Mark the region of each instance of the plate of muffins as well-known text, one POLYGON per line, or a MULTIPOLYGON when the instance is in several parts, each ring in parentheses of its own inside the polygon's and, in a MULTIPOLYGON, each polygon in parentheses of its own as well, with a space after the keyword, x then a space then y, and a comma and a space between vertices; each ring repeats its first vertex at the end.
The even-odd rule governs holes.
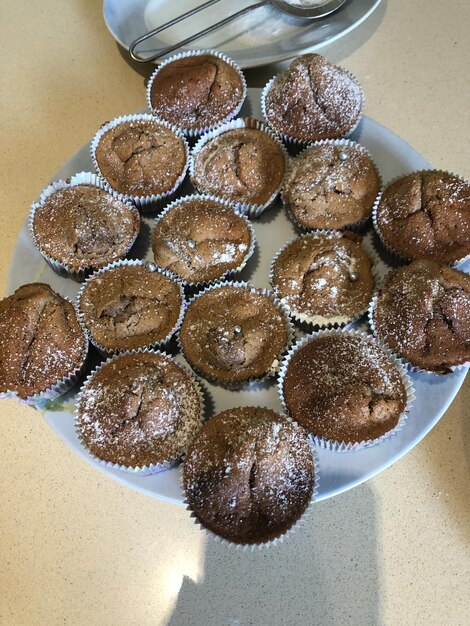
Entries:
POLYGON ((277 544, 304 523, 315 502, 345 491, 384 470, 417 444, 441 417, 462 384, 470 358, 470 278, 466 272, 470 250, 470 183, 454 173, 435 170, 405 142, 363 114, 364 95, 358 79, 317 54, 303 55, 261 89, 248 89, 240 67, 223 53, 203 50, 174 55, 157 68, 147 84, 148 110, 110 120, 59 171, 40 194, 18 239, 9 275, 9 296, 0 302, 0 396, 35 405, 58 435, 84 459, 116 480, 158 498, 185 505, 197 524, 212 538, 234 547, 257 549, 277 544))

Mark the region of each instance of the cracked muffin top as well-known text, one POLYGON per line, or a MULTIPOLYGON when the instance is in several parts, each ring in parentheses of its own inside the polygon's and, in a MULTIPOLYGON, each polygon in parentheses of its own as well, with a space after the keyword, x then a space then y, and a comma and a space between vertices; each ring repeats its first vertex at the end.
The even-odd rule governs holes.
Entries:
POLYGON ((449 373, 450 367, 470 361, 470 275, 431 260, 420 260, 398 269, 389 276, 386 283, 379 293, 374 312, 374 321, 377 334, 394 350, 414 366, 438 373, 449 373))
POLYGON ((230 271, 239 268, 246 260, 252 244, 252 235, 246 220, 222 203, 202 197, 194 197, 182 201, 167 212, 159 219, 152 236, 152 245, 155 263, 175 273, 183 280, 189 283, 195 283, 214 280, 222 277, 230 271))
POLYGON ((187 167, 187 157, 184 141, 172 130, 154 120, 146 119, 124 121, 106 130, 100 138, 95 151, 95 157, 101 174, 116 192, 132 196, 147 196, 164 194, 172 191, 187 167))
POLYGON ((200 150, 193 154, 193 169, 192 182, 199 191, 219 196, 230 201, 260 205, 266 203, 279 188, 285 174, 285 159, 280 145, 264 131, 246 127, 223 131, 205 144, 200 150))
POLYGON ((341 137, 355 126, 361 117, 363 105, 363 97, 361 87, 355 78, 347 71, 331 64, 319 54, 306 54, 295 59, 288 68, 277 76, 266 94, 265 103, 265 115, 270 126, 277 131, 302 142, 309 142, 324 139, 341 137))
POLYGON ((212 288, 198 296, 188 307, 180 333, 180 342, 185 357, 193 368, 209 379, 224 384, 241 383, 274 374, 278 366, 281 353, 287 348, 289 341, 286 314, 273 300, 269 295, 264 295, 263 291, 249 287, 228 284, 212 288))
POLYGON ((73 305, 54 292, 49 285, 40 283, 22 285, 14 294, 0 301, 0 392, 16 391, 19 397, 25 399, 40 393, 79 370, 84 363, 87 345, 86 337, 77 319, 73 305))
POLYGON ((470 183, 448 173, 435 170, 429 170, 409 174, 396 180, 385 189, 377 209, 377 228, 380 236, 386 245, 403 257, 410 260, 429 258, 446 263, 457 261, 470 254, 470 183))
POLYGON ((162 464, 181 455, 200 427, 201 421, 201 403, 199 393, 191 376, 170 357, 161 353, 148 352, 121 355, 109 360, 88 378, 80 395, 77 411, 76 425, 83 442, 92 454, 104 461, 135 468, 140 468, 154 464, 162 464))
POLYGON ((115 198, 107 192, 92 185, 83 184, 57 190, 35 207, 32 227, 35 238, 41 252, 73 270, 86 268, 97 269, 126 256, 139 233, 140 219, 138 212, 135 208, 115 198))
POLYGON ((288 362, 283 383, 284 401, 291 416, 314 435, 332 441, 350 443, 357 443, 378 438, 395 427, 406 406, 406 390, 399 371, 383 350, 371 339, 346 333, 321 334, 296 351, 288 362))
POLYGON ((244 94, 244 86, 239 72, 222 58, 207 54, 181 58, 171 61, 155 72, 150 89, 150 103, 154 113, 159 117, 184 130, 194 129, 195 130, 220 124, 240 108, 244 94))
POLYGON ((272 264, 271 283, 278 298, 285 303, 292 315, 302 321, 313 324, 345 323, 366 310, 371 299, 374 287, 374 281, 371 271, 371 261, 361 245, 362 237, 354 233, 345 233, 309 234, 295 240, 283 249, 272 264))
POLYGON ((303 228, 333 229, 351 226, 371 216, 373 206, 380 190, 380 177, 372 160, 363 148, 355 144, 337 145, 327 143, 309 148, 291 161, 283 184, 282 197, 294 220, 303 228))
POLYGON ((137 265, 129 264, 113 267, 92 276, 85 285, 78 302, 84 324, 90 332, 93 341, 108 352, 141 348, 162 342, 175 327, 178 321, 183 301, 180 288, 177 282, 157 271, 152 271, 145 263, 137 265))
POLYGON ((183 466, 183 484, 188 505, 204 527, 229 541, 238 544, 252 544, 268 542, 284 534, 301 516, 310 502, 314 487, 314 462, 306 431, 285 417, 265 408, 257 407, 241 407, 227 410, 214 416, 205 424, 189 447, 183 466))

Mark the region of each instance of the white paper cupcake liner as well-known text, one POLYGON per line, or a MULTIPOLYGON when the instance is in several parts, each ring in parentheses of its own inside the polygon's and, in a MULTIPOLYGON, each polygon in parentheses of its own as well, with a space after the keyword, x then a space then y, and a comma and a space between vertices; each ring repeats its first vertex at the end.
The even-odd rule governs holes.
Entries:
POLYGON ((110 349, 105 347, 94 339, 92 330, 88 326, 84 315, 80 306, 81 298, 88 284, 98 276, 103 274, 114 268, 126 266, 146 266, 152 272, 157 272, 170 279, 178 286, 181 299, 181 303, 177 321, 173 327, 164 338, 141 347, 138 349, 158 349, 163 350, 168 342, 169 342, 179 329, 182 323, 186 306, 183 287, 177 276, 173 273, 167 270, 160 268, 153 263, 145 262, 147 261, 126 259, 113 262, 93 273, 83 284, 77 295, 77 307, 79 320, 87 335, 90 342, 103 356, 108 357, 114 354, 125 352, 130 352, 129 348, 116 348, 110 349))
POLYGON ((165 462, 152 464, 143 466, 128 466, 103 460, 94 454, 87 446, 82 436, 78 423, 78 409, 83 394, 86 390, 88 385, 96 373, 106 365, 126 355, 132 354, 149 353, 160 355, 171 361, 188 375, 199 396, 200 412, 199 426, 194 433, 194 437, 204 422, 204 395, 200 384, 190 369, 181 364, 172 357, 165 353, 158 350, 143 348, 145 349, 132 350, 113 355, 99 365, 92 371, 83 384, 77 397, 74 414, 74 428, 81 445, 86 451, 90 457, 101 465, 109 468, 140 475, 148 475, 155 474, 168 469, 175 465, 182 457, 189 442, 176 454, 168 458, 165 462))
POLYGON ((278 391, 281 404, 286 415, 291 415, 284 400, 284 389, 283 391, 284 380, 289 363, 298 350, 311 341, 321 336, 341 333, 353 336, 360 336, 370 341, 382 349, 399 373, 405 388, 407 401, 404 410, 400 416, 395 427, 378 438, 366 440, 355 443, 331 440, 312 434, 313 442, 319 447, 336 452, 349 452, 376 445, 394 435, 403 428, 406 422, 408 414, 412 406, 415 399, 415 394, 413 384, 407 372, 404 362, 393 353, 387 345, 368 334, 360 331, 336 329, 328 329, 316 332, 304 337, 292 346, 282 363, 278 381, 278 391))
POLYGON ((123 194, 118 194, 118 196, 136 205, 142 213, 153 212, 164 206, 168 202, 174 198, 186 175, 189 163, 189 146, 183 134, 174 126, 163 120, 156 119, 152 114, 132 114, 118 117, 103 125, 96 133, 91 142, 90 147, 91 159, 96 170, 102 179, 108 190, 117 193, 112 187, 102 172, 96 157, 96 151, 101 138, 109 130, 123 123, 129 122, 144 121, 163 126, 172 132, 183 143, 185 154, 185 164, 182 171, 171 188, 158 194, 141 195, 123 194))
POLYGON ((294 338, 294 329, 289 317, 286 305, 276 298, 272 292, 265 288, 257 288, 246 282, 235 282, 223 281, 207 287, 192 297, 187 304, 186 313, 193 302, 205 294, 212 290, 224 287, 228 287, 248 290, 249 292, 268 297, 280 311, 283 316, 288 339, 286 344, 282 350, 275 359, 270 370, 263 377, 254 377, 241 381, 226 381, 210 375, 206 373, 201 369, 193 365, 186 355, 181 343, 180 332, 177 338, 179 349, 187 362, 190 366, 198 375, 212 383, 223 387, 230 390, 235 390, 244 387, 259 384, 273 377, 278 373, 282 357, 291 344, 294 338))
MULTIPOLYGON (((335 139, 321 140, 316 142, 310 143, 295 156, 293 161, 315 147, 326 145, 341 146, 350 147, 357 150, 368 157, 373 164, 379 180, 379 191, 372 206, 370 215, 354 223, 340 227, 336 227, 335 230, 346 230, 361 231, 368 222, 371 216, 378 206, 383 190, 383 179, 376 163, 367 149, 359 143, 344 138, 342 139, 335 139)), ((283 205, 286 209, 289 218, 294 225, 298 228, 300 232, 310 232, 317 229, 302 225, 295 217, 291 210, 290 204, 284 197, 281 190, 281 198, 283 205)))
MULTIPOLYGON (((428 168, 430 169, 417 170, 404 173, 391 179, 382 191, 378 200, 374 206, 372 214, 372 221, 374 229, 378 237, 388 256, 387 260, 394 265, 408 263, 412 260, 396 250, 385 240, 378 224, 378 214, 381 197, 390 186, 399 180, 407 176, 414 174, 420 174, 424 172, 433 172, 445 174, 452 176, 470 185, 470 181, 459 175, 448 171, 428 168)), ((470 253, 461 258, 447 263, 450 267, 457 268, 470 259, 470 253)), ((439 262, 443 262, 433 257, 428 257, 439 262)))
MULTIPOLYGON (((0 399, 16 399, 19 403, 26 404, 36 407, 40 407, 44 401, 53 400, 64 394, 77 385, 86 368, 89 344, 86 332, 80 324, 80 328, 82 329, 84 344, 80 366, 47 388, 33 395, 26 398, 21 398, 15 390, 8 390, 4 392, 0 392, 0 399)), ((73 306, 77 317, 79 323, 79 314, 76 305, 67 298, 62 298, 73 306)))
MULTIPOLYGON (((88 275, 97 268, 90 265, 85 265, 78 268, 74 268, 56 259, 45 253, 35 235, 34 228, 34 221, 36 210, 43 205, 47 198, 60 190, 80 185, 90 185, 107 192, 114 198, 120 200, 135 215, 138 220, 140 226, 140 215, 137 209, 129 202, 124 199, 115 192, 111 191, 100 177, 93 173, 87 172, 81 172, 73 175, 69 180, 59 180, 54 182, 48 186, 41 192, 39 201, 33 204, 30 211, 28 229, 32 240, 35 246, 53 271, 62 276, 69 277, 79 282, 84 281, 88 275)), ((128 254, 135 242, 139 233, 138 229, 126 248, 123 257, 128 254)))
POLYGON ((153 83, 155 79, 164 67, 176 60, 184 58, 208 55, 215 56, 230 65, 237 73, 240 79, 242 86, 242 95, 238 104, 231 112, 219 121, 213 124, 208 126, 192 128, 186 127, 178 127, 184 135, 191 139, 196 138, 205 133, 233 119, 239 112, 245 100, 247 91, 247 87, 245 78, 241 69, 232 59, 219 51, 207 49, 201 50, 191 50, 176 54, 164 60, 153 73, 148 81, 147 90, 147 100, 148 108, 158 120, 165 120, 153 107, 151 101, 151 92, 153 83))
MULTIPOLYGON (((448 366, 449 371, 443 372, 427 370, 414 365, 407 361, 404 356, 390 346, 386 340, 377 330, 374 316, 379 293, 378 289, 374 294, 369 305, 368 312, 368 320, 373 336, 384 345, 385 345, 390 352, 405 365, 409 372, 414 373, 420 373, 438 376, 444 376, 454 371, 467 369, 470 365, 470 360, 458 365, 448 366)), ((391 270, 392 273, 395 270, 391 270)))
MULTIPOLYGON (((303 140, 292 136, 278 128, 276 126, 268 117, 266 109, 266 98, 269 91, 276 81, 286 70, 272 77, 264 87, 261 94, 261 109, 263 118, 268 126, 278 135, 282 138, 283 142, 290 148, 297 149, 301 149, 311 144, 316 140, 309 139, 303 140)), ((365 105, 365 95, 362 86, 353 74, 343 68, 339 68, 347 73, 348 76, 356 82, 360 89, 361 95, 361 110, 359 116, 350 129, 338 137, 332 137, 331 140, 340 139, 345 139, 351 136, 357 128, 363 116, 363 112, 365 105)))
MULTIPOLYGON (((313 316, 297 311, 290 307, 287 301, 281 297, 274 283, 274 268, 277 261, 280 256, 292 243, 298 239, 309 238, 317 238, 322 236, 326 236, 330 238, 341 238, 345 235, 343 231, 318 229, 290 240, 281 247, 272 259, 269 274, 269 281, 275 295, 286 307, 293 321, 308 332, 311 332, 313 328, 317 327, 321 329, 330 328, 338 328, 356 322, 367 313, 368 305, 353 316, 337 316, 327 317, 318 315, 313 316)), ((371 272, 376 288, 379 281, 380 272, 374 263, 374 259, 370 258, 368 251, 361 243, 362 247, 368 256, 371 262, 371 272)))
POLYGON ((256 238, 254 229, 251 223, 246 216, 232 205, 229 201, 213 195, 207 194, 194 194, 182 197, 168 205, 159 215, 156 219, 155 226, 173 209, 191 200, 203 200, 216 202, 230 209, 241 218, 244 220, 250 233, 250 244, 242 263, 235 268, 227 270, 215 279, 210 279, 202 281, 189 281, 173 272, 185 287, 196 288, 200 288, 216 284, 222 280, 228 279, 242 271, 253 254, 256 243, 256 238))
MULTIPOLYGON (((210 540, 236 550, 247 552, 255 552, 281 545, 286 539, 290 537, 304 525, 311 514, 318 494, 320 478, 320 469, 312 437, 308 435, 310 447, 312 452, 314 471, 314 485, 312 495, 309 503, 304 511, 291 527, 282 534, 275 538, 269 541, 250 544, 235 543, 224 538, 216 534, 204 526, 190 506, 186 498, 183 480, 183 473, 181 473, 180 481, 181 489, 185 497, 183 503, 189 513, 195 524, 210 540)), ((291 417, 283 414, 289 422, 297 424, 291 417)), ((307 432, 306 428, 300 427, 307 432)))
MULTIPOLYGON (((284 159, 284 169, 287 170, 288 158, 287 151, 277 135, 270 130, 265 124, 252 118, 239 118, 220 126, 214 130, 208 132, 201 137, 192 150, 190 160, 189 171, 192 184, 200 193, 209 193, 211 192, 197 185, 194 180, 195 166, 195 161, 199 153, 205 145, 216 137, 231 130, 242 128, 252 128, 266 133, 281 149, 284 159)), ((264 204, 258 204, 234 200, 226 198, 230 205, 236 208, 242 213, 251 218, 255 218, 259 216, 274 203, 281 190, 283 180, 264 204)), ((223 195, 215 194, 215 198, 223 197, 223 195)))

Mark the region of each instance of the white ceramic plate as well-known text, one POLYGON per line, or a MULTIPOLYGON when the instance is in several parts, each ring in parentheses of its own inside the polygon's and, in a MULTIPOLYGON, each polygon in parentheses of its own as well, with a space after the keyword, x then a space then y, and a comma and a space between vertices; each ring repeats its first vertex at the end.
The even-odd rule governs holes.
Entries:
MULTIPOLYGON (((239 63, 242 68, 256 67, 290 58, 299 54, 313 51, 344 36, 364 21, 379 4, 381 0, 350 0, 333 15, 314 21, 302 20, 282 13, 271 6, 263 7, 252 11, 219 30, 195 41, 188 48, 212 48, 222 51, 239 63)), ((183 3, 169 0, 104 0, 103 14, 107 27, 117 42, 126 49, 137 38, 179 15, 201 4, 204 0, 187 0, 183 3)), ((192 34, 255 2, 255 0, 239 0, 235 3, 225 0, 219 3, 143 43, 138 50, 144 56, 182 40, 192 34)))
MULTIPOLYGON (((416 400, 403 429, 394 436, 374 447, 343 454, 317 449, 320 479, 318 501, 330 497, 360 484, 390 466, 419 442, 439 420, 457 393, 466 375, 466 371, 458 370, 451 374, 440 377, 432 375, 411 374, 416 392, 416 400)), ((120 482, 154 497, 181 504, 180 468, 174 468, 152 476, 137 476, 124 472, 107 468, 92 459, 80 445, 73 428, 73 410, 74 392, 51 403, 43 412, 46 421, 70 447, 94 466, 120 482)), ((401 139, 374 121, 365 117, 351 138, 367 147, 379 167, 385 182, 405 172, 429 167, 429 163, 401 139)), ((296 234, 282 207, 278 204, 253 223, 256 231, 257 247, 254 256, 243 271, 242 278, 260 287, 266 286, 270 262, 276 251, 296 234)), ((58 276, 48 267, 32 244, 25 223, 17 242, 9 275, 8 294, 24 283, 40 280, 49 284, 61 294, 74 298, 80 285, 74 281, 58 276)), ((212 385, 201 379, 208 401, 208 415, 239 405, 260 405, 281 411, 275 382, 239 391, 228 391, 212 385)), ((82 170, 93 170, 87 144, 62 166, 53 179, 64 178, 82 170)), ((149 236, 152 219, 144 218, 145 225, 130 256, 150 259, 149 236)), ((260 103, 261 89, 249 89, 247 102, 242 112, 261 118, 260 103)))

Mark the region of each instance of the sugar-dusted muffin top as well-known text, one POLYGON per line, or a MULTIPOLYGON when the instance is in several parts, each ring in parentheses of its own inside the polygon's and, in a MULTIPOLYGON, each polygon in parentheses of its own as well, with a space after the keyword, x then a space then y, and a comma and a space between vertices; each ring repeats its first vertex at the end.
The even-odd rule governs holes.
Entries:
POLYGON ((406 391, 398 369, 385 353, 372 339, 346 333, 332 333, 318 336, 296 351, 288 363, 282 385, 285 404, 291 416, 314 435, 332 441, 350 443, 357 443, 378 438, 395 427, 406 406, 406 391))
POLYGON ((210 54, 185 57, 173 60, 158 70, 152 80, 150 91, 150 102, 154 113, 159 117, 183 129, 200 129, 216 125, 238 110, 243 98, 244 88, 239 72, 222 58, 210 54))
POLYGON ((181 455, 200 427, 201 421, 201 403, 199 393, 191 376, 178 365, 170 356, 149 351, 121 355, 107 362, 87 379, 79 398, 76 423, 83 442, 93 455, 104 461, 126 466, 140 468, 154 464, 162 464, 181 455))
POLYGON ((118 351, 140 348, 158 343, 165 339, 176 325, 179 318, 183 299, 180 286, 175 280, 157 271, 153 271, 145 263, 137 265, 131 264, 112 267, 94 275, 89 279, 80 295, 79 306, 84 324, 90 332, 93 341, 108 351, 118 351))
POLYGON ((448 173, 435 170, 430 170, 408 174, 396 180, 385 189, 377 209, 377 226, 380 236, 386 245, 403 257, 410 260, 429 258, 446 263, 457 261, 470 254, 470 182, 448 173))
POLYGON ((275 260, 272 268, 271 281, 276 294, 286 305, 294 316, 301 320, 312 324, 345 323, 366 310, 371 299, 374 287, 374 281, 371 270, 371 261, 361 245, 362 237, 349 232, 341 233, 337 231, 332 233, 318 233, 305 235, 295 240, 285 247, 275 260))
POLYGON ((152 235, 152 245, 155 262, 159 266, 170 270, 177 274, 181 279, 190 283, 209 281, 223 277, 228 272, 241 266, 249 254, 252 244, 252 234, 246 220, 221 202, 197 196, 180 201, 159 219, 152 235))
POLYGON ((311 500, 314 486, 314 466, 312 453, 305 430, 273 411, 259 407, 241 407, 227 410, 211 418, 203 427, 188 449, 183 468, 183 485, 189 506, 203 526, 231 542, 239 544, 265 543, 282 535, 299 519, 311 500))
POLYGON ((19 397, 24 399, 40 393, 67 377, 73 374, 83 366, 86 354, 87 341, 77 319, 73 305, 54 292, 49 285, 40 283, 22 285, 10 296, 0 301, 0 392, 16 391, 19 397))
POLYGON ((380 177, 372 160, 363 148, 355 144, 339 145, 327 143, 314 146, 303 152, 290 162, 283 186, 282 197, 294 220, 303 228, 331 229, 348 227, 369 218, 380 189, 380 177))
POLYGON ((357 81, 349 72, 330 63, 319 54, 306 54, 295 59, 286 70, 277 76, 266 95, 265 104, 266 119, 271 127, 278 131, 302 142, 308 142, 324 139, 340 137, 353 128, 360 118, 364 102, 361 88, 357 81))
POLYGON ((377 334, 386 341, 388 345, 414 366, 439 373, 448 373, 450 367, 470 361, 470 275, 431 260, 420 260, 392 272, 383 288, 379 292, 373 316, 377 334))

